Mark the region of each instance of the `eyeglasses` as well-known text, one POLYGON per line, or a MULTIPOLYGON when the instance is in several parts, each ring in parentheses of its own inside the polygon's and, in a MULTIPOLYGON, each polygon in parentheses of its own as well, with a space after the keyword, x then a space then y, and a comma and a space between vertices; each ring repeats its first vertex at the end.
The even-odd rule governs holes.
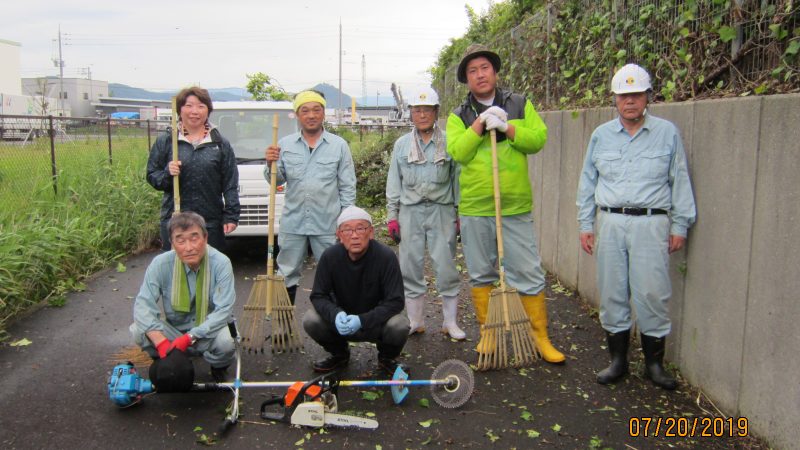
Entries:
POLYGON ((339 230, 342 234, 346 236, 350 236, 354 233, 357 233, 359 235, 363 235, 367 233, 367 231, 372 227, 364 226, 357 226, 359 227, 351 228, 342 228, 339 230))

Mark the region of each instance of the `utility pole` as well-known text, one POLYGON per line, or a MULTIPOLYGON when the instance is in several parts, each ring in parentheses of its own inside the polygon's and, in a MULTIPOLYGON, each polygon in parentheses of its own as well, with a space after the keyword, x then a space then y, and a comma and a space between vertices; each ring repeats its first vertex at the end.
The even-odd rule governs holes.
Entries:
POLYGON ((364 102, 366 103, 367 99, 366 75, 366 65, 365 56, 366 55, 362 54, 362 97, 364 102))
POLYGON ((63 73, 64 63, 62 55, 62 44, 60 24, 59 23, 58 39, 59 53, 58 62, 57 62, 59 69, 59 93, 58 97, 59 107, 59 115, 63 116, 64 112, 63 83, 63 73))
POLYGON ((81 72, 88 75, 87 76, 89 81, 89 91, 90 89, 89 98, 89 102, 93 101, 93 89, 91 71, 91 67, 81 68, 81 72))
POLYGON ((342 28, 341 19, 340 17, 339 30, 339 82, 338 89, 339 93, 338 97, 337 120, 338 124, 341 124, 342 120, 342 82, 342 28))

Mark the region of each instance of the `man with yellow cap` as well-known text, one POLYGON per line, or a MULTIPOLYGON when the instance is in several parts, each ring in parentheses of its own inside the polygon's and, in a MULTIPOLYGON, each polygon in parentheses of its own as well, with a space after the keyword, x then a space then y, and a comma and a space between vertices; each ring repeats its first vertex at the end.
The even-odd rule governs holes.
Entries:
POLYGON ((679 130, 669 121, 647 114, 647 105, 652 88, 650 76, 645 69, 635 64, 626 64, 614 74, 611 85, 618 117, 599 126, 591 136, 580 178, 577 199, 581 247, 588 254, 597 257, 597 284, 600 296, 600 322, 606 332, 611 365, 597 374, 597 382, 601 384, 616 384, 628 371, 628 348, 632 323, 631 302, 635 310, 645 361, 645 376, 662 389, 673 390, 679 384, 662 366, 666 337, 671 329, 668 304, 671 293, 668 255, 684 247, 688 229, 695 221, 696 209, 683 146, 679 130), (595 217, 597 234, 595 239, 595 217))
POLYGON ((309 244, 317 261, 325 250, 336 242, 336 219, 344 208, 354 204, 356 193, 356 180, 353 161, 349 147, 345 140, 326 131, 324 125, 326 100, 318 91, 306 90, 297 94, 294 101, 294 109, 301 131, 285 137, 279 141, 278 146, 270 146, 266 151, 267 164, 264 175, 269 180, 269 163, 276 160, 278 183, 287 183, 280 226, 279 244, 280 250, 277 257, 278 273, 284 277, 289 295, 293 305, 304 259, 307 255, 309 244))
MULTIPOLYGON (((537 247, 532 214, 532 194, 528 171, 528 155, 536 153, 544 147, 547 137, 547 128, 529 100, 523 96, 497 87, 497 74, 502 66, 500 57, 483 45, 473 44, 467 48, 457 69, 457 79, 468 86, 469 92, 464 102, 450 114, 447 124, 447 151, 460 166, 461 172, 459 177, 460 195, 459 210, 463 251, 472 287, 472 295, 478 321, 483 325, 487 316, 490 293, 499 277, 495 266, 498 256, 497 251, 491 150, 489 130, 496 130, 501 204, 501 220, 504 242, 505 268, 509 285, 518 290, 533 329, 536 346, 545 361, 552 363, 563 363, 566 357, 551 344, 547 330, 547 313, 545 299, 545 280, 537 247)), ((492 350, 485 341, 478 344, 478 352, 486 352, 492 350)))

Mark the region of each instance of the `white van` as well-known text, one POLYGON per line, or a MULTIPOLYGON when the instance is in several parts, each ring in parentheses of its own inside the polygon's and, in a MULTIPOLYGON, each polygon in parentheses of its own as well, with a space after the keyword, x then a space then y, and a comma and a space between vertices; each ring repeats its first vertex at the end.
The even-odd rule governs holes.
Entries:
MULTIPOLYGON (((241 206, 240 220, 237 229, 226 237, 244 237, 267 236, 269 191, 269 183, 264 179, 265 151, 272 141, 273 115, 277 113, 279 117, 278 139, 293 133, 298 130, 291 102, 261 101, 243 101, 239 102, 214 102, 214 108, 209 121, 216 125, 223 136, 230 141, 237 158, 239 177, 239 198, 241 206)), ((279 186, 276 195, 274 231, 277 236, 279 230, 279 221, 284 202, 283 186, 279 186)))

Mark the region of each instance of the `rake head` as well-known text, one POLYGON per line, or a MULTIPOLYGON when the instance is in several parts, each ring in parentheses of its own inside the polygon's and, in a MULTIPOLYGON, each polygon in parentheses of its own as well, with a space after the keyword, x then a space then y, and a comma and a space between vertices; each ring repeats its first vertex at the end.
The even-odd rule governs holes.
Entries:
POLYGON ((282 277, 277 276, 270 276, 273 294, 270 299, 272 322, 271 332, 272 346, 272 352, 282 352, 286 351, 291 352, 302 350, 303 346, 301 338, 295 317, 295 306, 292 304, 282 277))
POLYGON ((258 275, 255 280, 246 304, 245 303, 242 321, 242 345, 244 350, 248 352, 263 353, 266 340, 266 334, 265 321, 270 312, 271 305, 268 305, 268 290, 274 283, 269 282, 267 275, 258 275))
POLYGON ((492 290, 489 302, 486 322, 481 328, 481 339, 478 345, 479 357, 477 365, 478 370, 487 370, 527 366, 540 358, 535 346, 531 324, 522 304, 518 292, 512 288, 492 290), (513 356, 509 362, 508 341, 510 341, 513 352, 513 356))

